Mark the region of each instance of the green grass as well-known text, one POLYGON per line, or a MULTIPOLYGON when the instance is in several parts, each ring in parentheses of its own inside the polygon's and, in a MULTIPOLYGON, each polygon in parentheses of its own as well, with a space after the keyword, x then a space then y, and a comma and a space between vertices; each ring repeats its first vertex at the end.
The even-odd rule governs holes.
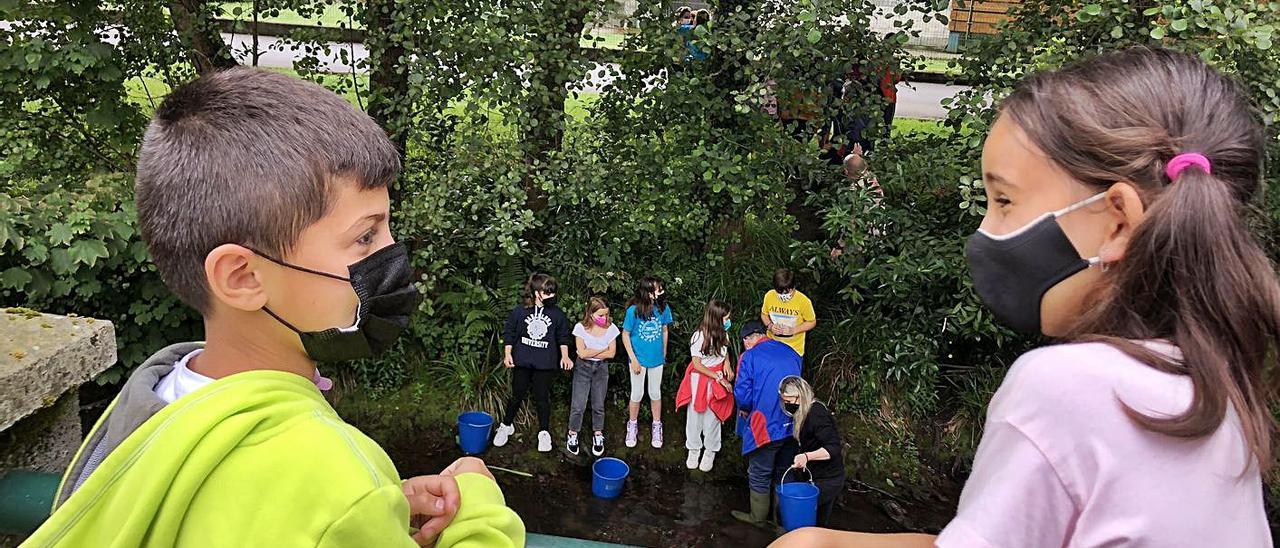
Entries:
MULTIPOLYGON (((126 92, 130 101, 144 108, 149 114, 154 105, 158 106, 160 102, 169 92, 171 88, 164 80, 149 76, 130 79, 126 84, 126 92)), ((331 89, 335 88, 341 81, 345 81, 349 88, 351 83, 351 74, 325 74, 322 78, 325 85, 331 89)), ((342 94, 346 100, 354 105, 361 106, 354 89, 349 89, 342 94)), ((369 78, 365 75, 357 75, 356 84, 362 90, 367 90, 369 78)), ((299 78, 297 71, 289 69, 268 68, 271 70, 299 78)))
POLYGON ((581 46, 585 48, 612 49, 616 50, 622 48, 622 43, 626 35, 620 32, 604 29, 587 33, 580 42, 581 46))
POLYGON ((950 75, 958 75, 961 69, 957 66, 951 66, 952 59, 946 59, 930 57, 918 57, 912 61, 911 69, 928 73, 950 75))
POLYGON ((893 123, 893 134, 923 133, 928 133, 939 134, 943 132, 944 128, 942 120, 919 119, 896 117, 893 123))
MULTIPOLYGON (((263 22, 294 25, 305 25, 338 28, 345 25, 350 28, 362 29, 363 25, 346 15, 337 5, 328 4, 322 13, 303 16, 292 10, 280 10, 279 16, 270 16, 260 15, 259 20, 263 22)), ((609 29, 600 29, 588 33, 582 37, 580 43, 582 48, 620 49, 626 34, 609 29)), ((222 19, 248 21, 252 20, 252 2, 225 2, 222 7, 223 12, 222 19)))
MULTIPOLYGON (((281 10, 278 16, 272 17, 260 15, 259 20, 264 22, 286 24, 319 26, 336 28, 345 25, 351 28, 363 28, 361 24, 353 19, 349 21, 347 16, 336 4, 328 4, 319 16, 313 15, 305 17, 292 10, 281 10)), ((223 6, 223 19, 252 21, 252 2, 225 2, 223 6), (240 15, 235 14, 236 8, 240 8, 240 15)))

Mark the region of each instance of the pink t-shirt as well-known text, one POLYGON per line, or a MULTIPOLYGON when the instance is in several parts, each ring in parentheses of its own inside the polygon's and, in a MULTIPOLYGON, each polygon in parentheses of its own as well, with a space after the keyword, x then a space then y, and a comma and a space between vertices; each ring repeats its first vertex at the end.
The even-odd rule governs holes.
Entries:
MULTIPOLYGON (((1209 437, 1196 440, 1179 439, 1147 431, 1125 416, 1120 401, 1147 415, 1185 411, 1192 396, 1190 379, 1152 369, 1107 344, 1090 343, 1052 346, 1027 353, 1014 364, 990 404, 984 432, 971 475, 963 489, 957 516, 935 541, 938 547, 1231 547, 1272 546, 1257 466, 1250 466, 1237 414, 1230 408, 1222 425, 1209 437)), ((1149 343, 1151 348, 1178 357, 1177 349, 1167 344, 1149 343)))

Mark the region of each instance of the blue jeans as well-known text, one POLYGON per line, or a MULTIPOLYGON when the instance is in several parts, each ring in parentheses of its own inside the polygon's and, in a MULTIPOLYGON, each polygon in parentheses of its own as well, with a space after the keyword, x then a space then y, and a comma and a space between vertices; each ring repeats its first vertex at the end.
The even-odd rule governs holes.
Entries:
POLYGON ((797 453, 796 441, 791 436, 758 448, 747 454, 748 462, 748 480, 750 491, 757 493, 771 493, 773 487, 779 483, 783 474, 792 464, 797 453))

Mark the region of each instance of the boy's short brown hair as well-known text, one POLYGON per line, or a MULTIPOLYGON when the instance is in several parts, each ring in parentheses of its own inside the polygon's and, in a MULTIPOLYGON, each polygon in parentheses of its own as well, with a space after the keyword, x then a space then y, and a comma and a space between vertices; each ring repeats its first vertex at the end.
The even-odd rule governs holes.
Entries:
POLYGON ((384 132, 371 118, 334 93, 317 84, 267 70, 234 68, 201 77, 172 91, 160 105, 145 134, 138 161, 135 188, 140 232, 165 284, 186 303, 207 315, 209 307, 204 261, 210 251, 226 243, 242 244, 279 257, 287 255, 303 230, 328 213, 339 178, 349 178, 363 190, 389 186, 400 171, 400 157, 384 132))
POLYGON ((773 275, 773 285, 776 292, 783 293, 794 288, 794 276, 791 270, 787 268, 778 268, 773 275))

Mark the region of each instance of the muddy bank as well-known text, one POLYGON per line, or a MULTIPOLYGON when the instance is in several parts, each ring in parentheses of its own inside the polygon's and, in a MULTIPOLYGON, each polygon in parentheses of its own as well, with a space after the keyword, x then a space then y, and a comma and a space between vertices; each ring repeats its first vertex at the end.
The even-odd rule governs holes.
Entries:
MULTIPOLYGON (((748 509, 745 463, 730 424, 726 424, 723 450, 710 474, 685 469, 684 414, 664 409, 667 437, 664 448, 656 450, 648 445, 647 409, 642 413, 641 444, 635 448, 625 448, 621 425, 626 414, 621 401, 611 401, 606 429, 606 454, 626 461, 632 469, 621 498, 605 501, 591 495, 591 459, 586 451, 574 458, 563 451, 563 431, 554 432, 555 451, 537 453, 535 428, 519 424, 510 444, 481 455, 489 464, 531 473, 532 478, 495 470, 509 505, 519 513, 531 532, 642 546, 765 546, 775 538, 775 533, 735 521, 728 511, 748 509)), ((383 397, 375 401, 340 401, 338 407, 343 416, 383 445, 404 477, 435 473, 461 455, 454 439, 456 408, 419 391, 416 403, 383 397)), ((830 526, 840 529, 872 532, 937 531, 954 513, 954 497, 925 502, 896 499, 894 494, 877 492, 850 481, 835 511, 830 526)), ((553 431, 566 423, 566 408, 553 408, 553 431)))

